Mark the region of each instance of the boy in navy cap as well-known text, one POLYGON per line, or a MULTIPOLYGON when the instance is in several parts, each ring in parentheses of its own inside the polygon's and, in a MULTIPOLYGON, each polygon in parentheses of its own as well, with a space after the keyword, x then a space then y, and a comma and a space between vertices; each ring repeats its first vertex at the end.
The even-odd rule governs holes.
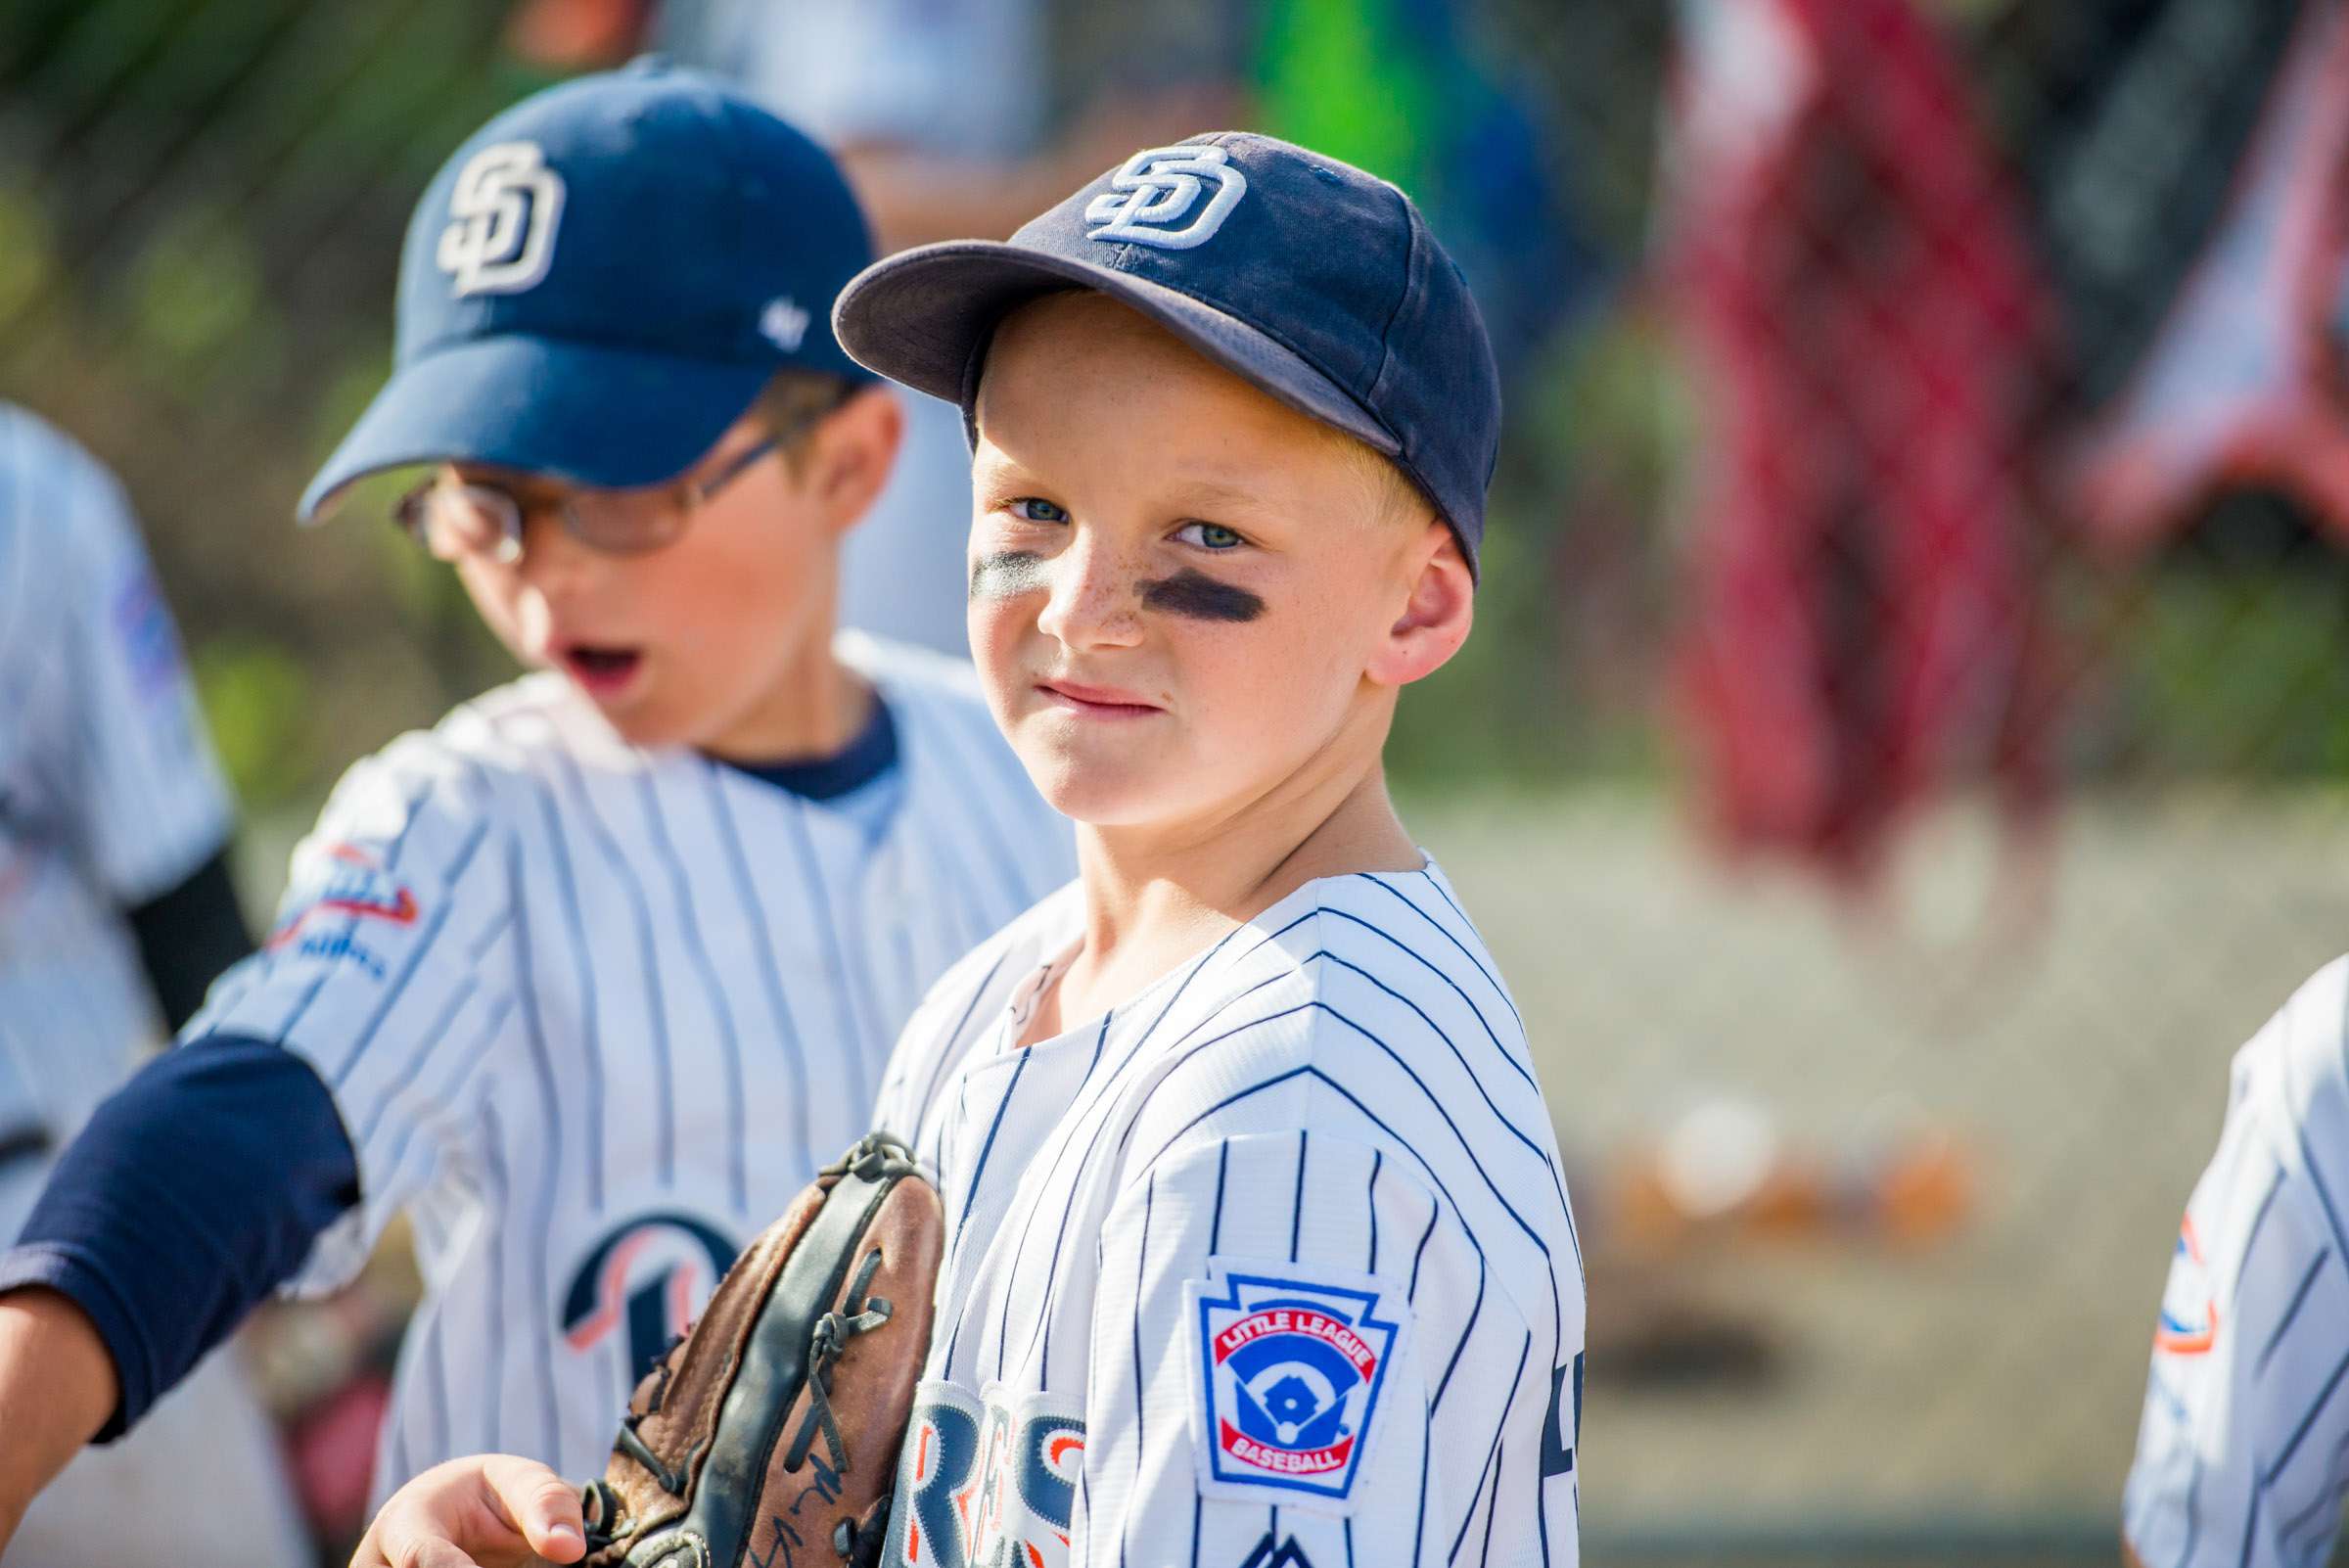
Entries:
MULTIPOLYGON (((862 362, 963 405, 975 447, 969 629, 992 713, 1045 798, 1079 823, 1081 878, 978 948, 933 990, 894 1053, 876 1115, 943 1174, 948 1236, 936 1325, 882 1561, 906 1565, 1573 1563, 1584 1304, 1579 1246, 1520 1020, 1474 927, 1389 805, 1380 757, 1400 688, 1439 669, 1466 637, 1499 411, 1490 345, 1461 278, 1401 192, 1357 170, 1263 136, 1223 133, 1138 155, 1001 243, 931 246, 875 265, 843 294, 836 324, 862 362)), ((576 1506, 543 1468, 505 1458, 459 1461, 420 1477, 380 1514, 360 1563, 576 1556, 576 1506)), ((762 1521, 750 1543, 711 1543, 714 1561, 783 1561, 762 1521)))
POLYGON ((275 1287, 328 1288, 354 1271, 393 1213, 410 1214, 428 1290, 402 1358, 377 1473, 383 1491, 448 1454, 507 1447, 576 1470, 599 1466, 633 1378, 702 1303, 738 1245, 866 1125, 885 1051, 927 986, 961 952, 1068 876, 1069 840, 990 726, 967 666, 833 632, 838 546, 888 475, 900 424, 894 394, 842 353, 828 323, 837 291, 870 257, 863 220, 830 160, 791 128, 700 76, 649 66, 553 88, 495 118, 453 156, 416 208, 401 262, 396 371, 301 500, 310 517, 370 472, 433 464, 395 512, 420 546, 452 564, 484 620, 522 662, 542 668, 354 766, 300 848, 267 949, 228 973, 168 1053, 95 1115, 0 1268, 0 1545, 32 1493, 87 1439, 122 1431, 275 1287))

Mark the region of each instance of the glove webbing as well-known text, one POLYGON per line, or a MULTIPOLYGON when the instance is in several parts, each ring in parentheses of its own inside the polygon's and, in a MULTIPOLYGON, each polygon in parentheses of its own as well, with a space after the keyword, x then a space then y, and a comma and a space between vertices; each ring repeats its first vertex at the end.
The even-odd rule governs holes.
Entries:
POLYGON ((886 1298, 865 1298, 865 1292, 883 1260, 878 1248, 868 1254, 850 1287, 844 1305, 851 1314, 829 1312, 816 1322, 811 1335, 809 1364, 806 1380, 808 1412, 785 1457, 785 1470, 796 1473, 803 1463, 819 1428, 825 1436, 836 1472, 847 1474, 851 1461, 828 1399, 828 1379, 849 1339, 886 1323, 895 1308, 886 1298))

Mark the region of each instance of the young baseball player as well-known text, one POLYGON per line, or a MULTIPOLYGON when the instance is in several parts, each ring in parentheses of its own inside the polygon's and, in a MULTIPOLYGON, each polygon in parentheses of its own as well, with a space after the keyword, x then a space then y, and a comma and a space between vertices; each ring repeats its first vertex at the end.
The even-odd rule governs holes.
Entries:
POLYGON ((2349 958, 2321 969, 2235 1055, 2219 1147, 2188 1202, 2160 1308, 2136 1459, 2126 1490, 2124 1529, 2131 1558, 2149 1568, 2192 1568, 2221 1561, 2233 1568, 2272 1568, 2330 1560, 2349 1485, 2349 958))
POLYGON ((990 726, 967 666, 833 633, 838 544, 887 476, 899 425, 894 397, 841 352, 828 326, 832 299, 870 254, 861 217, 830 160, 785 124, 695 74, 647 66, 552 88, 495 118, 453 155, 416 208, 401 262, 395 373, 302 498, 305 515, 373 471, 437 463, 398 506, 398 523, 456 570, 485 622, 534 672, 354 766, 293 859, 290 889, 265 950, 222 979, 177 1048, 98 1112, 0 1268, 0 1534, 54 1467, 92 1435, 119 1433, 273 1287, 326 1288, 351 1273, 395 1211, 412 1217, 428 1294, 409 1336, 378 1459, 382 1489, 451 1453, 511 1447, 576 1471, 599 1467, 632 1380, 701 1303, 739 1244, 865 1126, 886 1049, 924 990, 960 953, 1068 875, 1069 841, 990 726))
MULTIPOLYGON (((139 1052, 195 1012, 208 980, 253 949, 227 868, 233 807, 207 735, 177 635, 121 487, 91 454, 29 411, 0 403, 0 1236, 14 1237, 38 1195, 59 1149, 133 1069, 139 1052)), ((189 1568, 299 1557, 304 1539, 270 1424, 230 1357, 208 1360, 129 1442, 80 1456, 25 1519, 7 1559, 12 1568, 58 1568, 99 1560, 124 1568, 189 1568), (200 1519, 175 1518, 171 1501, 195 1489, 217 1501, 200 1519)))
MULTIPOLYGON (((843 340, 864 363, 964 404, 976 452, 969 627, 991 710, 1046 799, 1079 822, 1081 877, 956 964, 916 1013, 893 1057, 877 1112, 936 1170, 946 1206, 938 1321, 898 1474, 888 1561, 902 1565, 1569 1563, 1578 1559, 1576 1448, 1585 1305, 1577 1239, 1520 1021, 1475 930, 1387 802, 1380 756, 1399 689, 1440 668, 1466 637, 1499 405, 1485 330, 1459 277, 1409 203, 1390 185, 1282 142, 1227 132, 1138 155, 999 244, 944 244, 881 262, 849 288, 837 316, 843 340)), ((443 1466, 387 1505, 358 1560, 405 1564, 453 1543, 486 1562, 527 1546, 570 1561, 577 1515, 551 1475, 514 1459, 443 1466)))

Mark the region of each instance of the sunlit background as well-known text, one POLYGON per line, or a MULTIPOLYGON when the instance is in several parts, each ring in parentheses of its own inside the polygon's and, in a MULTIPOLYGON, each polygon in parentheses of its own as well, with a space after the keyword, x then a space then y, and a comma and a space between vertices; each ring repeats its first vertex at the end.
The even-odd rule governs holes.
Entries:
MULTIPOLYGON (((1471 647, 1406 702, 1391 761, 1409 820, 1463 892, 1526 1013, 1588 1239, 1592 1336, 1581 1476, 1589 1561, 2108 1562, 2178 1211, 2217 1135, 2230 1054, 2299 981, 2349 943, 2349 401, 2342 396, 2346 118, 2295 107, 2343 98, 2342 7, 2330 0, 996 0, 1033 42, 1025 74, 971 83, 997 111, 996 164, 1089 175, 1187 108, 1307 142, 1410 189, 1470 274, 1501 350, 1510 409, 1471 647)), ((484 117, 534 87, 655 42, 784 94, 736 7, 624 0, 10 0, 0 7, 0 393, 60 423, 121 474, 137 504, 249 822, 241 858, 255 916, 275 899, 287 848, 345 764, 509 672, 451 579, 399 539, 368 497, 314 532, 291 525, 298 489, 386 372, 399 233, 432 169, 484 117)), ((284 1418, 326 1542, 345 1539, 364 1492, 371 1405, 404 1287, 397 1255, 348 1302, 268 1321, 248 1345, 284 1418)))

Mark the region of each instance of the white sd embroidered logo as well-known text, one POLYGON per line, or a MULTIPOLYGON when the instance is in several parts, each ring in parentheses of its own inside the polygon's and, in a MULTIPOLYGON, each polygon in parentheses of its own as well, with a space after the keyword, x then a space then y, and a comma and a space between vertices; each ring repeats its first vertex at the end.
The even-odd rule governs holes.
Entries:
POLYGON ((1190 145, 1149 150, 1134 155, 1112 178, 1113 189, 1092 199, 1085 210, 1089 239, 1109 243, 1139 243, 1167 249, 1191 249, 1212 238, 1246 192, 1248 184, 1241 170, 1229 162, 1225 148, 1213 145, 1190 145))
POLYGON ((439 238, 435 260, 453 277, 455 295, 523 292, 542 280, 550 263, 565 189, 561 176, 544 164, 541 150, 532 142, 495 144, 477 153, 461 170, 450 199, 450 222, 439 238))

